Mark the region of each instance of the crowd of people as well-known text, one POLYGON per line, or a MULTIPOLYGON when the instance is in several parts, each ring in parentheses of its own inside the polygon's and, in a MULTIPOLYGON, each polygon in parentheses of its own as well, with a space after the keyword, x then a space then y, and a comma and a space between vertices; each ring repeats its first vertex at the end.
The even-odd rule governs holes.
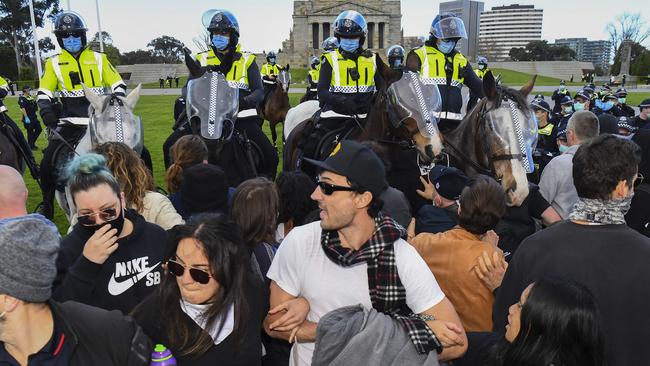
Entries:
MULTIPOLYGON (((165 194, 158 192, 151 171, 132 148, 121 142, 105 142, 72 159, 60 173, 73 208, 67 233, 62 236, 48 217, 27 211, 28 190, 19 171, 0 164, 0 364, 7 365, 406 365, 641 365, 650 360, 650 328, 645 309, 650 297, 650 271, 645 262, 650 259, 650 186, 642 179, 650 174, 650 99, 641 103, 639 116, 628 108, 624 88, 614 93, 588 85, 572 97, 565 87, 553 94, 554 108, 539 95, 527 106, 538 127, 536 174, 529 174, 529 195, 520 206, 508 205, 508 193, 495 175, 470 174, 452 166, 437 165, 420 177, 422 185, 416 192, 400 192, 386 178, 393 167, 382 144, 341 140, 325 158, 307 154, 301 162, 316 178, 300 170, 260 175, 232 187, 224 168, 208 163, 209 147, 200 135, 180 136, 170 147, 165 194), (406 195, 419 195, 427 204, 414 210, 406 195)), ((360 13, 345 10, 335 23, 336 46, 313 65, 312 82, 326 121, 328 113, 367 114, 377 75, 373 52, 362 48, 368 26, 360 13), (353 84, 338 73, 354 63, 359 68, 353 84)), ((390 66, 399 69, 406 63, 419 65, 422 77, 437 84, 447 102, 438 116, 442 131, 453 131, 460 121, 462 85, 468 85, 475 100, 484 96, 480 80, 488 75, 487 59, 481 59, 475 72, 467 59, 453 48, 465 34, 462 19, 447 13, 435 18, 426 44, 408 53, 396 48, 389 51, 390 66), (429 67, 438 63, 455 68, 452 76, 442 79, 444 68, 429 67)), ((245 90, 243 109, 250 109, 265 80, 276 74, 275 54, 268 53, 269 66, 260 71, 249 56, 240 52, 238 23, 230 12, 216 10, 206 22, 214 48, 198 57, 205 66, 222 67, 229 78, 241 80, 237 64, 253 72, 238 88, 245 90)), ((61 87, 53 68, 64 60, 96 57, 76 34, 86 25, 77 15, 66 12, 55 22, 63 53, 58 60, 48 60, 39 95, 42 118, 50 128, 58 124, 53 91, 64 91, 63 112, 74 118, 84 117, 78 92, 81 74, 67 73, 61 87)), ((110 65, 103 65, 104 80, 117 95, 126 89, 110 65)), ((36 119, 27 96, 21 106, 26 120, 36 119)), ((45 180, 46 197, 57 185, 45 180)))

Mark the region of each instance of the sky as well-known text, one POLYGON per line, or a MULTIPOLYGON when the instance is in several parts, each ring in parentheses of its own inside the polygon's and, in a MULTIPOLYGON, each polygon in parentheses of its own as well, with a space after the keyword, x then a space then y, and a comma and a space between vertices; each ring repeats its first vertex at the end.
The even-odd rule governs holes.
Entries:
MULTIPOLYGON (((163 35, 173 36, 183 42, 194 51, 199 51, 192 40, 201 34, 201 16, 205 10, 216 8, 229 9, 238 19, 241 31, 240 42, 245 50, 256 52, 280 48, 283 40, 287 39, 292 25, 293 0, 137 0, 95 0, 99 3, 102 29, 112 36, 114 45, 122 52, 144 49, 150 40, 163 35)), ((551 42, 558 38, 583 37, 593 40, 608 39, 605 26, 623 12, 638 13, 650 23, 650 11, 646 1, 636 0, 613 1, 609 0, 571 1, 561 0, 485 0, 484 10, 488 10, 492 7, 516 3, 523 4, 534 4, 536 8, 544 8, 542 38, 551 42)), ((402 0, 402 25, 405 36, 427 35, 430 23, 437 13, 440 1, 422 0, 402 0)), ((99 28, 94 0, 60 0, 63 8, 68 9, 68 5, 84 17, 89 27, 89 35, 94 34, 99 28)), ((51 22, 37 32, 40 37, 51 36, 51 22)))

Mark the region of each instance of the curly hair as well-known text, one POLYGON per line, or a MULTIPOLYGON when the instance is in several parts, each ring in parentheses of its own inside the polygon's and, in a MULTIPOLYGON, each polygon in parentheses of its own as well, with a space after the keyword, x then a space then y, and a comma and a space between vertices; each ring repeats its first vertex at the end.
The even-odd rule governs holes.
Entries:
POLYGON ((125 195, 127 205, 141 213, 144 209, 144 198, 147 191, 153 191, 155 188, 153 178, 151 173, 144 163, 134 150, 122 143, 118 142, 108 142, 100 145, 93 151, 106 157, 108 167, 113 173, 125 195))
POLYGON ((201 137, 196 135, 186 135, 177 140, 170 149, 170 156, 172 163, 167 170, 165 179, 167 184, 167 189, 169 193, 177 192, 180 188, 183 175, 183 170, 200 163, 208 159, 208 150, 207 146, 201 137))

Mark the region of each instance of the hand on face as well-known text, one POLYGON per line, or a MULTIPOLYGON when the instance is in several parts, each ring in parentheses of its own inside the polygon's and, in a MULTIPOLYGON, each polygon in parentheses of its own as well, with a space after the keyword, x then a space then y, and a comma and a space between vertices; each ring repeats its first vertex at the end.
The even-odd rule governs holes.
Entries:
POLYGON ((106 224, 99 228, 88 240, 84 246, 83 253, 84 257, 85 257, 92 262, 98 264, 102 265, 114 251, 118 249, 117 239, 118 241, 117 230, 111 227, 111 225, 106 224))

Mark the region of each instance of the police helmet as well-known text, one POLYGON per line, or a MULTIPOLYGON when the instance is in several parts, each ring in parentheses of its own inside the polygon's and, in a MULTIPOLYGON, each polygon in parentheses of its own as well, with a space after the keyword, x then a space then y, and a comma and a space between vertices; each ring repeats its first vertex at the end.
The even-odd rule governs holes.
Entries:
POLYGON ((405 56, 405 52, 404 48, 400 45, 393 45, 388 49, 387 54, 388 59, 393 58, 404 58, 405 56))
POLYGON ((339 14, 334 23, 334 35, 338 38, 342 37, 345 38, 361 37, 360 46, 364 43, 367 32, 367 23, 364 17, 356 11, 352 10, 346 10, 339 14))
POLYGON ((54 20, 54 27, 53 32, 57 39, 59 46, 63 49, 63 43, 62 38, 65 38, 69 35, 73 35, 77 37, 81 37, 82 43, 82 47, 85 47, 87 43, 86 33, 88 29, 87 25, 83 18, 78 13, 71 11, 64 11, 58 14, 57 14, 54 20))
POLYGON ((461 38, 467 39, 468 38, 463 20, 452 13, 443 13, 436 16, 432 22, 430 29, 430 35, 438 39, 453 39, 457 40, 461 38))
POLYGON ((322 47, 325 52, 333 51, 339 47, 339 42, 337 38, 333 36, 331 36, 324 40, 322 44, 322 47))
POLYGON ((273 58, 277 60, 277 55, 275 51, 271 51, 266 54, 266 59, 269 63, 270 62, 272 61, 269 59, 273 58))
POLYGON ((316 68, 320 63, 318 57, 314 56, 312 56, 310 61, 310 65, 312 68, 316 68))
POLYGON ((229 11, 221 9, 210 9, 203 14, 202 18, 202 22, 205 28, 212 34, 218 32, 230 32, 230 41, 229 46, 233 47, 237 45, 240 34, 239 24, 235 16, 229 11))
POLYGON ((481 56, 479 57, 478 58, 478 63, 479 65, 483 65, 487 66, 488 64, 488 59, 485 57, 481 56))

